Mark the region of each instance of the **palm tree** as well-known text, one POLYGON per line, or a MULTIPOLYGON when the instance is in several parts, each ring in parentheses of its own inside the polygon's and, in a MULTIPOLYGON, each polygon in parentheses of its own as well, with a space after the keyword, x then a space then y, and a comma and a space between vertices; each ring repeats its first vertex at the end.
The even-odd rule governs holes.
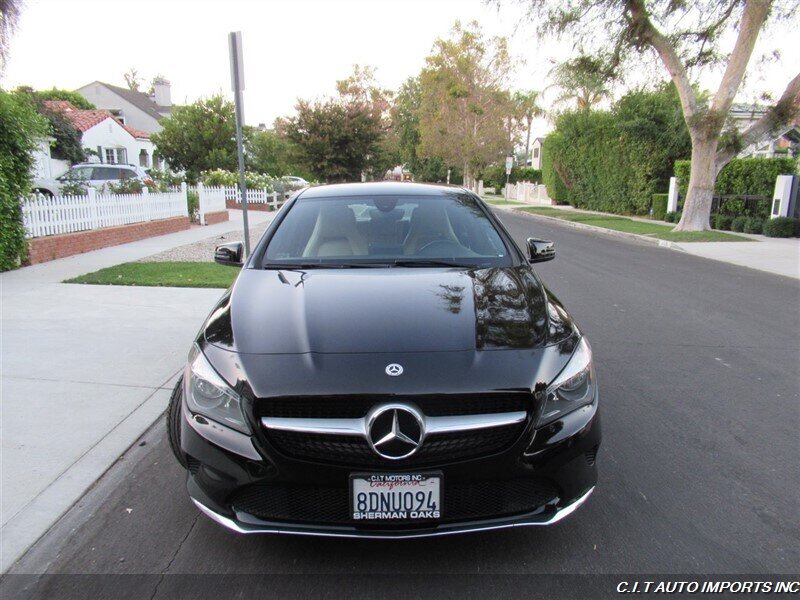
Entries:
POLYGON ((4 71, 8 55, 8 46, 11 35, 16 27, 22 4, 22 0, 0 0, 0 73, 1 75, 4 71))
POLYGON ((611 95, 611 91, 608 85, 611 78, 609 68, 602 60, 585 55, 581 55, 571 60, 555 65, 548 74, 554 83, 548 87, 557 87, 560 91, 560 95, 553 104, 563 104, 574 100, 579 110, 589 109, 611 95))
POLYGON ((525 122, 527 126, 526 138, 525 155, 526 165, 528 159, 530 148, 530 139, 533 119, 543 115, 544 111, 538 103, 540 96, 540 92, 533 90, 523 92, 515 92, 513 100, 516 106, 516 112, 519 118, 525 122))

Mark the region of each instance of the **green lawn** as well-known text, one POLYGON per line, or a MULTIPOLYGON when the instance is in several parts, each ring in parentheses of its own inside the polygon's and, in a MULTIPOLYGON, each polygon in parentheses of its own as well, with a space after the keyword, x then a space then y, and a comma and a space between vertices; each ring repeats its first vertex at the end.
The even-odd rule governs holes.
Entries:
POLYGON ((240 269, 206 262, 152 262, 150 263, 126 263, 79 276, 65 281, 67 283, 110 285, 184 287, 215 288, 226 288, 231 286, 240 269))
POLYGON ((566 210, 548 207, 532 207, 519 209, 528 212, 613 230, 641 235, 671 241, 688 242, 731 241, 754 241, 742 236, 738 236, 720 231, 690 232, 672 232, 672 226, 629 219, 629 218, 566 210))

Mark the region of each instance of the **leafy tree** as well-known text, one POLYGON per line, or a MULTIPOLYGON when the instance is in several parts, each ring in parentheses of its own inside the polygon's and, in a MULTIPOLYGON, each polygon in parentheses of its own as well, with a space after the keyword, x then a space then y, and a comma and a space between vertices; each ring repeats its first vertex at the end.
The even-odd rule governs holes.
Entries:
POLYGON ((780 128, 800 116, 800 73, 790 81, 778 101, 771 106, 765 115, 740 134, 730 129, 730 135, 723 135, 731 106, 745 76, 760 32, 769 21, 793 16, 797 11, 798 3, 788 0, 698 0, 691 2, 662 0, 523 0, 530 8, 530 16, 539 20, 541 33, 558 35, 568 34, 578 47, 606 62, 619 73, 636 61, 637 68, 641 68, 642 58, 658 58, 677 88, 684 118, 692 141, 692 162, 688 193, 681 219, 676 229, 687 231, 708 229, 714 182, 719 171, 744 147, 777 133, 780 128), (704 70, 722 67, 723 74, 716 92, 706 98, 691 83, 704 70), (732 48, 723 47, 723 41, 733 39, 732 48))
POLYGON ((299 100, 296 106, 296 115, 285 121, 285 132, 288 139, 296 145, 298 157, 318 179, 330 182, 359 181, 362 173, 368 168, 370 158, 377 150, 382 137, 381 124, 371 111, 357 105, 344 103, 334 98, 312 102, 299 100))
POLYGON ((312 102, 298 99, 295 116, 277 122, 277 128, 295 147, 297 161, 307 166, 316 178, 327 181, 358 181, 365 172, 381 176, 390 162, 383 145, 389 126, 390 93, 380 88, 374 80, 374 69, 355 65, 353 73, 347 78, 337 82, 337 96, 312 102))
POLYGON ((158 149, 159 154, 172 168, 185 171, 190 179, 195 180, 202 171, 217 169, 235 171, 238 165, 235 135, 235 126, 234 105, 219 94, 184 106, 176 106, 170 117, 161 120, 162 131, 151 135, 151 139, 158 149))
POLYGON ((456 172, 442 157, 420 156, 418 152, 420 141, 420 118, 419 113, 421 102, 421 89, 418 77, 411 77, 404 82, 395 97, 393 106, 391 110, 392 132, 396 145, 398 163, 405 165, 412 173, 416 181, 439 182, 446 182, 448 169, 452 169, 451 180, 460 180, 462 176, 461 171, 456 172))
POLYGON ((73 164, 86 161, 86 152, 82 144, 82 135, 61 112, 48 109, 44 102, 51 100, 66 100, 81 108, 93 109, 94 105, 75 92, 54 88, 44 91, 36 91, 28 86, 22 86, 15 89, 15 94, 25 96, 27 100, 35 106, 40 114, 49 121, 49 136, 55 139, 51 149, 51 157, 67 161, 73 164))
POLYGON ((87 110, 96 109, 96 106, 85 98, 79 93, 74 91, 56 88, 54 87, 49 90, 34 90, 28 86, 19 86, 16 91, 20 93, 26 93, 31 95, 37 104, 41 104, 44 101, 68 101, 77 108, 87 110))
POLYGON ((143 79, 136 68, 132 67, 127 72, 122 75, 124 79, 126 84, 131 91, 140 91, 140 87, 143 81, 143 79))
POLYGON ((433 53, 426 60, 426 65, 419 77, 420 94, 419 115, 420 141, 418 147, 419 154, 424 157, 444 159, 447 163, 463 165, 464 184, 471 185, 474 171, 497 160, 507 152, 509 141, 509 124, 514 115, 514 108, 505 86, 512 68, 505 38, 485 38, 478 23, 472 22, 466 28, 457 22, 449 38, 436 40, 433 53))
POLYGON ((8 55, 8 47, 10 38, 16 27, 23 2, 20 0, 0 0, 0 75, 4 71, 8 55))
POLYGON ((297 151, 293 144, 283 135, 274 129, 265 131, 253 130, 248 133, 246 143, 246 151, 248 168, 256 172, 267 174, 277 177, 292 175, 308 178, 313 178, 310 170, 297 161, 296 157, 297 151))
POLYGON ((31 172, 33 164, 33 152, 38 142, 47 135, 48 124, 38 113, 34 104, 29 97, 21 94, 5 92, 0 88, 0 272, 16 268, 25 256, 25 243, 21 209, 19 199, 30 194, 31 172))

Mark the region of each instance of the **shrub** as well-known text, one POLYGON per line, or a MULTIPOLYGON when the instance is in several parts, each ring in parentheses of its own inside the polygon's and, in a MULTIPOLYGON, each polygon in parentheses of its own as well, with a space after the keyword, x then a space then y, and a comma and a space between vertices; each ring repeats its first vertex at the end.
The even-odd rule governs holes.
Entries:
POLYGON ((84 180, 72 177, 66 177, 60 187, 60 195, 69 196, 82 196, 88 193, 87 187, 84 180))
POLYGON ((657 193, 652 195, 652 202, 651 206, 652 210, 653 219, 664 220, 667 210, 668 194, 662 193, 657 193))
POLYGON ((720 214, 716 214, 713 218, 712 224, 714 229, 728 231, 730 230, 732 225, 733 217, 729 215, 720 214))
POLYGON ((179 186, 184 180, 184 175, 175 174, 168 170, 163 170, 155 168, 152 168, 147 171, 148 174, 155 183, 159 191, 164 192, 168 191, 172 187, 179 186))
MULTIPOLYGON (((717 177, 715 185, 715 193, 721 195, 750 195, 771 196, 774 190, 775 182, 778 175, 796 173, 795 159, 784 157, 777 158, 751 158, 733 159, 722 169, 717 177)), ((679 180, 679 187, 682 194, 687 194, 690 172, 690 161, 686 160, 675 161, 674 174, 679 180)))
POLYGON ((545 137, 543 142, 542 153, 542 180, 546 187, 549 198, 561 204, 567 203, 569 191, 557 171, 553 158, 553 151, 561 142, 561 137, 558 132, 554 132, 545 137))
POLYGON ((577 207, 622 214, 648 214, 652 204, 652 195, 660 189, 665 189, 675 160, 690 153, 690 140, 686 126, 681 116, 680 103, 674 86, 669 85, 652 92, 629 92, 609 110, 576 110, 563 113, 557 118, 555 132, 545 139, 543 158, 543 176, 552 198, 551 182, 561 179, 566 191, 563 199, 558 189, 556 200, 565 200, 577 207))
POLYGON ((748 217, 742 216, 741 215, 733 218, 731 225, 731 231, 738 232, 744 232, 745 227, 748 217))
POLYGON ((199 193, 190 189, 187 193, 187 205, 189 216, 192 221, 198 221, 199 217, 199 193))
MULTIPOLYGON (((503 162, 484 168, 481 174, 485 186, 494 188, 498 191, 505 186, 506 181, 505 166, 503 162)), ((531 168, 519 167, 513 167, 509 179, 510 183, 516 183, 521 181, 525 181, 533 183, 540 183, 542 180, 542 171, 531 168)))
POLYGON ((780 217, 767 220, 763 223, 763 234, 768 237, 783 238, 793 237, 796 225, 794 219, 787 217, 780 217))
POLYGON ((12 94, 0 89, 0 271, 5 271, 19 267, 26 254, 26 248, 20 198, 30 195, 31 175, 31 168, 33 164, 33 153, 39 140, 43 139, 48 133, 48 122, 37 113, 34 103, 23 94, 12 94))
POLYGON ((104 185, 106 192, 113 194, 134 194, 141 193, 144 186, 143 182, 138 179, 133 178, 129 179, 123 179, 116 182, 110 182, 104 185))
POLYGON ((762 234, 764 220, 757 217, 748 217, 745 222, 744 229, 744 233, 757 234, 762 234))
MULTIPOLYGON (((238 187, 240 177, 238 172, 215 169, 217 170, 206 171, 202 173, 200 179, 207 186, 215 186, 238 187)), ((262 189, 272 192, 279 181, 269 175, 247 171, 245 175, 247 188, 262 189)))
POLYGON ((679 212, 669 212, 664 215, 664 221, 671 223, 676 223, 680 221, 681 213, 679 212))

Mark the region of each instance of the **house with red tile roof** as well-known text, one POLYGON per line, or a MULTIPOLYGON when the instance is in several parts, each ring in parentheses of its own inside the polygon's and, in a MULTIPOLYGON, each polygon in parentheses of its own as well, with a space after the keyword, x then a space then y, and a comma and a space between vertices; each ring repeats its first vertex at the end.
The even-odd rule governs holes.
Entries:
POLYGON ((153 80, 153 94, 148 94, 98 81, 95 81, 75 90, 99 109, 108 110, 124 124, 151 133, 156 133, 162 129, 159 121, 163 118, 170 115, 172 110, 171 93, 171 83, 165 79, 160 77, 153 80))
MULTIPOLYGON (((79 109, 66 100, 44 101, 42 106, 49 111, 61 113, 80 134, 83 147, 96 153, 96 158, 99 162, 115 164, 132 164, 146 168, 154 167, 154 153, 155 149, 148 132, 137 129, 123 123, 108 110, 96 109, 91 110, 79 109)), ((70 168, 66 162, 52 159, 51 176, 57 176, 70 168)))

